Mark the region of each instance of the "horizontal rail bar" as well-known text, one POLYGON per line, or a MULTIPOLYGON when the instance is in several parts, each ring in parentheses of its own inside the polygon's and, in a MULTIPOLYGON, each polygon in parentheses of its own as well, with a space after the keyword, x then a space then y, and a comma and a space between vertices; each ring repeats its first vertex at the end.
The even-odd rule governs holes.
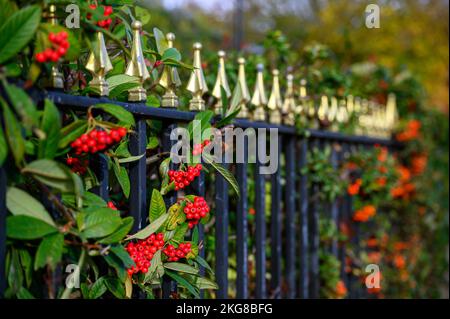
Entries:
MULTIPOLYGON (((176 109, 166 108, 151 107, 143 103, 137 103, 121 102, 102 97, 75 96, 70 94, 56 91, 49 91, 47 92, 36 92, 35 98, 40 99, 48 98, 58 105, 64 107, 83 108, 87 108, 93 105, 104 103, 120 105, 129 111, 139 116, 163 120, 171 120, 184 122, 188 122, 194 119, 196 112, 181 111, 176 109)), ((314 138, 331 140, 339 142, 343 142, 359 144, 379 144, 384 146, 393 147, 400 146, 400 144, 393 140, 363 136, 354 136, 346 135, 336 132, 317 130, 308 130, 310 137, 314 138)), ((236 119, 234 125, 244 128, 266 128, 264 129, 276 128, 282 134, 288 134, 297 135, 297 128, 291 126, 279 125, 263 122, 255 122, 244 119, 236 119)))

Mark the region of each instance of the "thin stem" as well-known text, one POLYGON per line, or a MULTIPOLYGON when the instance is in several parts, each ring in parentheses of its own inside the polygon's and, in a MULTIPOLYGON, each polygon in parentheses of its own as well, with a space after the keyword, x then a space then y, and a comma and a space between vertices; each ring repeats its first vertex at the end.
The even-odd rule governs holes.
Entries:
MULTIPOLYGON (((80 257, 78 262, 78 266, 73 275, 74 276, 80 278, 80 274, 85 262, 86 258, 86 249, 83 248, 81 251, 80 257)), ((66 284, 66 287, 61 296, 61 299, 69 299, 70 297, 71 292, 72 294, 73 285, 67 286, 66 284)))

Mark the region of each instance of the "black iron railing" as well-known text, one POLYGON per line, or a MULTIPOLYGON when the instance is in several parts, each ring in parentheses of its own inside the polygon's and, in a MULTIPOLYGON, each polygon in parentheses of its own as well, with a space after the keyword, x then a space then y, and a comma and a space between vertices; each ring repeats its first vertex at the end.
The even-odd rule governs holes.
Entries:
MULTIPOLYGON (((228 193, 228 185, 221 175, 217 174, 214 187, 215 197, 215 272, 218 285, 217 298, 227 298, 229 285, 228 275, 230 250, 229 239, 232 234, 236 239, 236 298, 318 298, 320 285, 319 278, 319 203, 309 201, 310 194, 320 190, 308 188, 308 176, 300 174, 300 169, 307 164, 307 154, 312 147, 333 146, 332 162, 336 169, 351 151, 360 147, 370 147, 377 144, 393 148, 397 147, 393 141, 362 136, 349 136, 329 131, 311 130, 308 138, 299 135, 294 127, 238 119, 234 122, 237 127, 248 128, 277 128, 279 133, 279 167, 276 173, 270 176, 260 174, 258 169, 262 164, 258 160, 254 166, 255 204, 255 247, 248 247, 249 229, 247 220, 249 207, 248 196, 249 163, 235 164, 235 175, 240 187, 241 196, 236 205, 235 228, 230 227, 230 211, 228 193), (250 283, 248 256, 250 250, 254 251, 256 275, 254 283, 250 283), (266 219, 266 196, 271 196, 270 219, 266 219), (270 241, 270 264, 265 255, 270 241), (270 194, 266 194, 266 183, 271 183, 270 194), (250 284, 255 288, 250 291, 250 284)), ((170 140, 170 132, 181 122, 188 122, 194 119, 195 113, 169 109, 149 107, 144 104, 118 102, 107 99, 71 95, 59 92, 33 92, 34 99, 38 101, 49 97, 61 110, 84 109, 99 103, 110 103, 120 105, 134 114, 136 123, 135 134, 131 135, 129 145, 132 155, 145 154, 147 141, 147 119, 161 120, 163 124, 162 146, 164 151, 169 151, 174 142, 170 140)), ((146 175, 147 170, 146 157, 129 164, 131 185, 129 205, 129 213, 135 220, 133 231, 137 231, 145 226, 148 209, 146 175)), ((6 213, 5 197, 6 189, 6 172, 0 168, 0 274, 0 290, 5 291, 5 265, 6 243, 5 227, 6 213)), ((330 207, 331 218, 336 224, 351 218, 352 206, 350 197, 345 196, 336 200, 330 207)), ((106 158, 99 156, 95 164, 99 185, 94 191, 102 197, 108 200, 108 170, 106 158)), ((350 289, 352 279, 344 271, 345 253, 335 240, 330 249, 333 254, 340 259, 342 264, 341 275, 350 289)), ((203 175, 192 184, 196 194, 205 194, 205 179, 203 175)), ((163 297, 168 298, 176 288, 174 283, 168 280, 163 282, 163 297)), ((165 198, 167 206, 175 203, 177 195, 173 192, 165 198)), ((204 237, 202 225, 200 227, 200 241, 204 237)), ((357 292, 350 290, 351 297, 358 296, 357 292)), ((248 147, 248 142, 245 138, 244 155, 248 147)))

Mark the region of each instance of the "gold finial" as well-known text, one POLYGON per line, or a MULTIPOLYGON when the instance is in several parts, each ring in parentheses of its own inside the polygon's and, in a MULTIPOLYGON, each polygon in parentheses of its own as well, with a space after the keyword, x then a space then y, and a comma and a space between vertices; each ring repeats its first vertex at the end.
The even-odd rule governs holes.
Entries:
MULTIPOLYGON (((63 89, 64 87, 64 79, 63 75, 60 71, 59 69, 59 65, 57 63, 51 67, 51 72, 49 78, 45 80, 43 84, 48 88, 63 89)), ((50 4, 47 12, 44 12, 44 16, 48 21, 51 25, 57 25, 57 19, 56 12, 57 8, 55 4, 50 4)))
POLYGON ((388 98, 386 106, 386 123, 390 131, 391 130, 392 131, 395 127, 397 123, 398 119, 398 112, 397 107, 396 98, 395 94, 388 94, 388 98))
POLYGON ((330 107, 328 111, 327 118, 330 123, 334 122, 336 119, 336 118, 338 111, 338 100, 335 96, 331 97, 331 103, 330 107))
POLYGON ((93 78, 89 83, 90 87, 94 89, 98 95, 103 96, 109 96, 109 87, 107 82, 105 78, 106 74, 113 68, 109 57, 105 43, 104 37, 102 32, 98 31, 96 34, 97 39, 97 43, 94 49, 92 49, 96 51, 91 51, 86 65, 86 69, 92 74, 93 78))
POLYGON ((347 104, 347 100, 343 100, 345 99, 341 100, 340 99, 339 106, 336 116, 336 120, 339 124, 343 124, 347 122, 348 120, 347 104))
POLYGON ((317 114, 318 119, 322 124, 323 126, 327 121, 328 123, 329 104, 328 96, 324 95, 322 97, 321 95, 321 100, 320 105, 318 109, 317 114))
POLYGON ((131 55, 131 59, 127 67, 125 74, 131 76, 139 78, 140 85, 137 87, 129 90, 129 95, 128 100, 134 102, 145 101, 147 98, 146 90, 143 88, 143 84, 150 76, 146 65, 145 60, 143 53, 141 40, 140 36, 142 29, 142 23, 136 20, 132 23, 133 35, 133 41, 131 55))
POLYGON ((245 66, 246 60, 242 57, 238 59, 239 68, 238 71, 238 81, 234 90, 232 99, 231 104, 231 110, 241 109, 240 110, 237 116, 239 118, 249 118, 249 112, 247 104, 251 99, 246 80, 245 66))
MULTIPOLYGON (((162 97, 161 107, 170 108, 177 108, 179 105, 179 99, 176 93, 176 89, 182 85, 181 81, 176 67, 165 65, 160 79, 159 84, 165 89, 165 93, 162 97)), ((174 46, 175 35, 173 33, 169 33, 166 35, 167 43, 169 48, 173 48, 174 46)))
POLYGON ((362 110, 361 103, 361 98, 359 97, 355 97, 354 102, 354 112, 357 114, 361 113, 361 108, 362 110))
POLYGON ((307 83, 305 79, 301 79, 300 81, 299 94, 299 102, 297 106, 296 107, 295 112, 298 116, 302 115, 306 112, 307 96, 307 89, 306 87, 307 83))
POLYGON ((294 77, 292 73, 288 73, 287 78, 287 86, 285 94, 285 97, 282 109, 283 119, 284 124, 292 126, 296 125, 295 124, 295 115, 296 105, 294 87, 294 77))
POLYGON ((253 113, 253 121, 266 121, 266 111, 265 109, 268 103, 264 85, 264 75, 263 77, 264 65, 259 63, 257 66, 257 74, 254 92, 251 102, 252 105, 255 106, 255 110, 253 113))
POLYGON ((205 111, 205 102, 202 96, 209 91, 208 90, 202 67, 201 56, 201 51, 202 47, 201 43, 194 43, 193 47, 194 51, 194 61, 193 65, 194 69, 191 74, 191 76, 187 88, 186 89, 192 93, 193 97, 190 101, 189 108, 192 111, 205 111))
POLYGON ((348 95, 346 101, 346 109, 349 116, 350 114, 350 116, 354 113, 355 109, 355 100, 353 96, 352 95, 348 95))
POLYGON ((270 122, 274 124, 281 124, 282 120, 281 111, 282 105, 283 105, 280 91, 279 78, 279 70, 274 70, 272 71, 273 77, 273 82, 272 89, 268 104, 268 107, 270 111, 270 122))
POLYGON ((226 55, 225 51, 219 51, 218 54, 219 59, 218 72, 216 82, 212 94, 212 96, 216 98, 216 103, 214 107, 215 113, 218 115, 222 115, 223 108, 222 101, 222 88, 223 88, 228 99, 231 97, 231 92, 227 78, 225 66, 225 59, 226 55))

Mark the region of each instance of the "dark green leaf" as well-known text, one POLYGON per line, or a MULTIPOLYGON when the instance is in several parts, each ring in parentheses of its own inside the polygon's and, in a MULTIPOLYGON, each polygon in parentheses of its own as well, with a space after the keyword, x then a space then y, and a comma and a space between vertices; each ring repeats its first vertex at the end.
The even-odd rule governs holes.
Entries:
POLYGON ((20 165, 24 156, 25 152, 25 143, 22 135, 21 126, 11 111, 8 105, 0 97, 0 101, 3 108, 3 112, 5 128, 6 137, 8 141, 10 149, 15 159, 16 165, 20 165))
POLYGON ((238 196, 239 198, 240 196, 240 191, 239 186, 234 176, 229 171, 219 164, 214 162, 213 158, 208 154, 203 154, 203 159, 204 159, 206 163, 210 164, 213 168, 225 178, 234 190, 238 196))
POLYGON ((84 236, 87 238, 97 238, 104 237, 109 235, 118 229, 122 223, 120 216, 118 211, 107 208, 101 208, 93 212, 86 214, 86 215, 82 231, 84 236))
POLYGON ((6 61, 12 58, 23 49, 34 36, 41 19, 41 10, 39 6, 33 5, 24 8, 14 13, 0 28, 0 64, 2 64, 6 61))
POLYGON ((149 214, 149 218, 150 222, 154 222, 157 219, 162 215, 166 213, 166 208, 164 200, 161 194, 157 189, 153 189, 150 205, 149 214))
POLYGON ((39 158, 44 158, 53 159, 57 151, 60 138, 61 121, 59 112, 55 105, 50 100, 46 99, 43 117, 42 116, 41 130, 46 133, 46 139, 40 141, 39 150, 39 158))
POLYGON ((183 241, 184 238, 189 228, 188 225, 188 223, 184 223, 180 225, 175 229, 175 232, 172 238, 172 240, 180 242, 183 241))
POLYGON ((106 286, 108 289, 116 298, 123 299, 126 297, 125 294, 125 288, 123 284, 117 278, 107 277, 106 281, 105 282, 106 286))
POLYGON ((99 243, 106 244, 110 244, 117 243, 123 240, 125 237, 130 231, 132 227, 134 222, 134 218, 132 217, 127 217, 123 219, 122 218, 122 223, 118 229, 115 232, 108 236, 100 240, 99 239, 99 243))
POLYGON ((199 273, 199 269, 193 267, 183 263, 174 262, 164 263, 164 268, 169 269, 174 271, 186 273, 196 275, 199 273))
POLYGON ((164 214, 157 219, 153 222, 137 233, 127 238, 127 240, 136 239, 145 239, 158 230, 164 223, 167 219, 169 215, 170 214, 164 214))
POLYGON ((22 215, 17 216, 11 216, 7 218, 6 226, 7 232, 7 236, 11 238, 20 239, 35 239, 40 238, 53 233, 57 233, 58 229, 38 219, 22 215))
POLYGON ((130 197, 129 196, 130 190, 130 180, 126 169, 118 164, 113 164, 113 169, 116 177, 119 183, 126 198, 130 197))
POLYGON ((0 125, 0 166, 2 166, 2 165, 6 159, 8 154, 8 148, 6 140, 2 127, 0 125))
POLYGON ((42 240, 37 250, 35 258, 34 269, 37 270, 47 265, 49 265, 53 271, 59 262, 60 262, 62 255, 64 244, 64 235, 61 233, 55 233, 47 236, 42 240))
POLYGON ((92 299, 97 299, 101 297, 107 290, 107 287, 105 281, 105 277, 100 277, 91 287, 89 291, 89 298, 92 299))
POLYGON ((16 113, 22 121, 23 126, 27 129, 27 133, 30 134, 32 127, 38 125, 38 113, 36 107, 31 99, 27 93, 23 89, 16 86, 4 83, 4 87, 6 92, 13 107, 16 113))
POLYGON ((123 108, 122 106, 114 104, 98 104, 94 107, 100 109, 110 114, 119 120, 119 124, 128 127, 133 126, 135 125, 135 121, 132 113, 131 113, 123 108))
POLYGON ((168 48, 164 53, 162 56, 162 60, 163 62, 170 59, 171 60, 180 61, 181 59, 181 55, 177 49, 173 48, 168 48))
POLYGON ((185 288, 196 298, 200 298, 198 290, 188 281, 183 277, 179 275, 175 272, 168 270, 165 273, 171 277, 173 279, 180 285, 185 288))
POLYGON ((61 138, 58 144, 59 148, 64 148, 66 147, 77 138, 81 136, 82 134, 86 132, 87 128, 87 124, 86 120, 77 120, 61 129, 61 138))
POLYGON ((133 261, 128 253, 124 248, 123 246, 119 245, 115 245, 110 248, 111 252, 115 254, 123 263, 126 268, 130 268, 135 265, 134 261, 133 261))
POLYGON ((20 300, 35 299, 35 298, 31 293, 30 291, 23 287, 21 287, 17 293, 17 298, 20 300))

